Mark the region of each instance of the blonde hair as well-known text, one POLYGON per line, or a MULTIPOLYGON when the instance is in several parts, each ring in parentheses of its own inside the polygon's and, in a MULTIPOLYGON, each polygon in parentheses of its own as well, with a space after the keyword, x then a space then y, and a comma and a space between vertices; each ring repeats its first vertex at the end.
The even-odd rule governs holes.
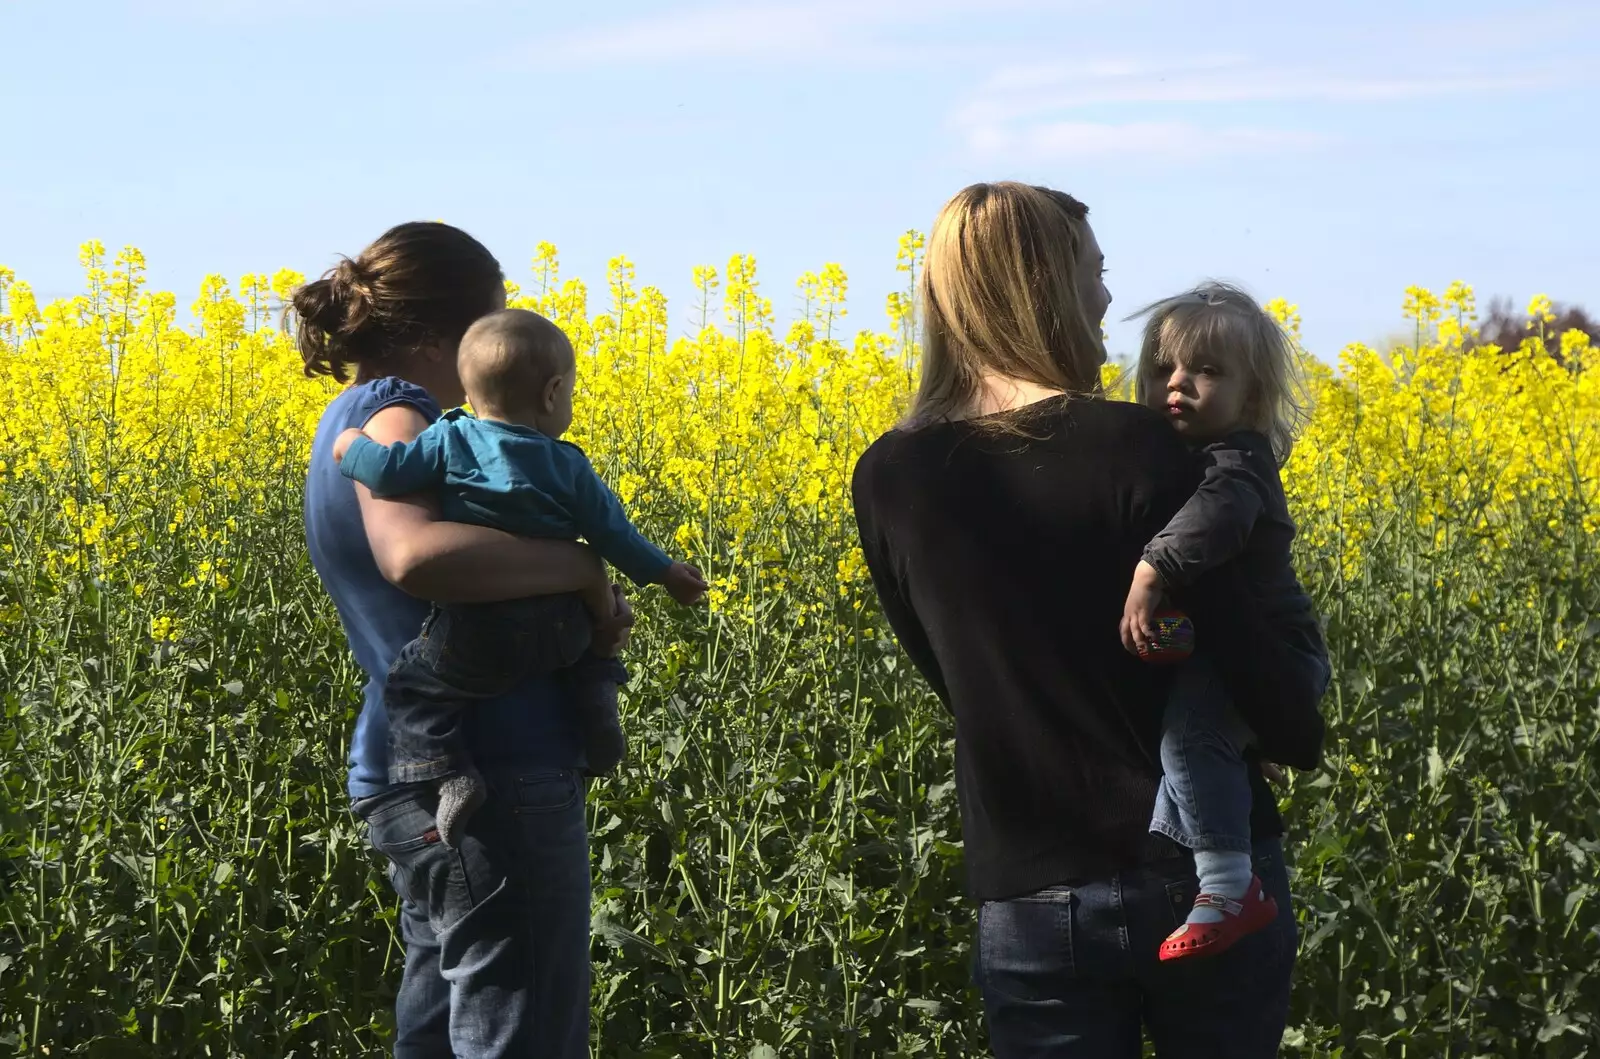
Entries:
POLYGON ((475 321, 460 340, 458 367, 464 388, 469 396, 490 404, 514 407, 536 395, 549 379, 573 369, 576 357, 565 334, 556 324, 536 312, 519 309, 507 309, 489 313, 475 321))
POLYGON ((1207 281, 1190 290, 1147 306, 1126 319, 1146 318, 1135 384, 1135 397, 1140 404, 1149 404, 1152 380, 1158 367, 1191 366, 1212 359, 1239 366, 1246 375, 1247 387, 1244 420, 1239 426, 1266 435, 1280 464, 1287 460, 1304 417, 1298 350, 1291 335, 1243 289, 1217 281, 1207 281))
POLYGON ((924 323, 921 375, 907 427, 958 418, 971 411, 980 394, 982 375, 988 372, 1077 394, 1100 394, 1099 368, 1106 356, 1098 327, 1086 317, 1079 291, 1078 264, 1085 240, 1087 207, 1066 193, 1015 182, 976 183, 960 191, 941 210, 929 235, 919 287, 924 323))

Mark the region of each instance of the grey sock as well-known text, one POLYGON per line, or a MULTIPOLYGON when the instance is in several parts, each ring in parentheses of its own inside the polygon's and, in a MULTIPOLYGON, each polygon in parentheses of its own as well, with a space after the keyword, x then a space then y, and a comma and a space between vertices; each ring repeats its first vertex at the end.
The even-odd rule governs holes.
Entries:
MULTIPOLYGON (((1211 850, 1194 852, 1200 892, 1218 894, 1234 900, 1241 900, 1248 891, 1253 875, 1250 855, 1242 852, 1211 850)), ((1197 906, 1189 914, 1187 921, 1192 924, 1218 923, 1224 919, 1223 912, 1211 907, 1197 906)))
POLYGON ((449 777, 439 783, 438 791, 439 799, 436 814, 436 824, 443 842, 452 849, 457 848, 468 818, 484 803, 486 795, 485 783, 475 770, 470 769, 458 775, 449 777))
POLYGON ((617 699, 617 684, 602 671, 587 671, 579 681, 576 690, 582 717, 582 727, 585 755, 588 763, 587 772, 591 775, 599 776, 608 774, 617 768, 626 753, 626 741, 620 727, 617 699))

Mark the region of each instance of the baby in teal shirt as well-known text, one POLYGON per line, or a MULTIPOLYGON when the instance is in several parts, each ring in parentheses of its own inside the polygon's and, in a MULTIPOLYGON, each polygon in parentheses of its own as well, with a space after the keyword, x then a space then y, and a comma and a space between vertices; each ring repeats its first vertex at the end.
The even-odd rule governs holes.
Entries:
MULTIPOLYGON (((333 451, 342 473, 382 497, 437 490, 445 519, 486 525, 524 536, 584 540, 637 585, 660 584, 682 605, 699 602, 708 587, 698 569, 673 559, 639 533, 579 447, 560 438, 571 425, 576 359, 568 338, 552 321, 527 310, 502 310, 478 320, 461 340, 457 361, 474 416, 461 409, 450 411, 411 442, 383 446, 356 429, 338 437, 333 451)), ((574 594, 470 605, 434 605, 419 637, 403 648, 386 681, 385 704, 390 730, 390 782, 439 784, 438 826, 442 840, 454 848, 466 821, 485 797, 484 784, 465 750, 460 713, 469 702, 503 694, 532 672, 567 669, 573 678, 590 773, 614 769, 626 750, 617 715, 617 687, 628 675, 618 662, 592 654, 590 617, 580 597, 574 594)))

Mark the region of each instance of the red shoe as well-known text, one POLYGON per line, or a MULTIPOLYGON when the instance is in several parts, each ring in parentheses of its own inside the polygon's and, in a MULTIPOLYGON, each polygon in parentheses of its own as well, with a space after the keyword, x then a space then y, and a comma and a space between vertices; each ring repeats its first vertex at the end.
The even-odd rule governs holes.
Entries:
POLYGON ((1278 917, 1278 907, 1274 898, 1266 892, 1259 877, 1253 876, 1245 897, 1239 901, 1217 894, 1201 893, 1195 900, 1195 907, 1207 906, 1218 909, 1225 916, 1221 922, 1198 924, 1186 923, 1173 932, 1160 946, 1160 960, 1167 961, 1213 955, 1229 948, 1239 940, 1268 926, 1278 917))

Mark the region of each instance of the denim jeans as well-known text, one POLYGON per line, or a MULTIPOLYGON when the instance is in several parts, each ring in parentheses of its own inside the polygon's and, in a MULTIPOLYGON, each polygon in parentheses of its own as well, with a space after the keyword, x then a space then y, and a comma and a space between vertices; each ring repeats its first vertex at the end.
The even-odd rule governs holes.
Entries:
POLYGON ((459 849, 452 850, 440 842, 433 815, 436 798, 429 786, 407 786, 356 802, 352 809, 365 821, 371 844, 387 858, 389 880, 401 898, 400 926, 404 947, 404 971, 396 1001, 395 1059, 491 1059, 536 1056, 552 1059, 584 1059, 588 1054, 590 987, 590 877, 583 780, 571 769, 485 770, 489 798, 471 819, 459 849))
POLYGON ((1169 692, 1161 734, 1160 757, 1163 773, 1151 822, 1151 831, 1167 836, 1189 850, 1251 851, 1250 822, 1252 796, 1249 778, 1242 752, 1254 737, 1233 707, 1231 699, 1206 656, 1196 655, 1178 667, 1169 692))
POLYGON ((389 722, 389 782, 399 784, 432 782, 460 772, 469 761, 462 725, 462 713, 469 703, 502 696, 528 675, 573 668, 574 696, 585 717, 598 684, 625 683, 628 672, 614 659, 602 659, 588 651, 592 640, 591 618, 578 595, 566 594, 469 605, 434 606, 419 636, 404 647, 388 672, 384 700, 389 722))
POLYGON ((1277 1055, 1286 1020, 1298 938, 1281 842, 1267 839, 1254 845, 1255 870, 1279 905, 1279 918, 1270 926, 1212 957, 1162 963, 1157 953, 1162 940, 1185 920, 1198 888, 1190 857, 1170 858, 1093 881, 1052 887, 1015 899, 987 902, 980 906, 976 970, 995 1059, 1138 1059, 1142 1051, 1141 1031, 1148 1033, 1160 1059, 1268 1059, 1277 1055))
MULTIPOLYGON (((1191 850, 1249 852, 1252 793, 1242 751, 1255 740, 1252 732, 1233 707, 1231 697, 1208 657, 1198 653, 1179 667, 1170 690, 1163 721, 1160 754, 1163 773, 1150 828, 1191 850)), ((1323 656, 1295 650, 1289 653, 1321 698, 1329 682, 1329 667, 1323 656)))

